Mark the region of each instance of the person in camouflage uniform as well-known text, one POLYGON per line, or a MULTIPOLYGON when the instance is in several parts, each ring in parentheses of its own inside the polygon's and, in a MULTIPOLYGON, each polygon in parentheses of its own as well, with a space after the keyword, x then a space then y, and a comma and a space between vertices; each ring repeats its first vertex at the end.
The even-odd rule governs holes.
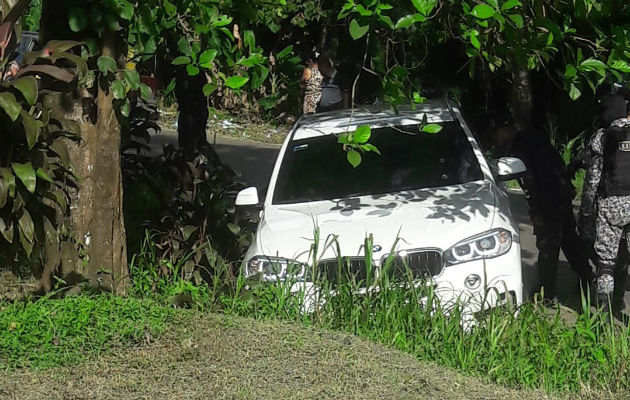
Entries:
POLYGON ((626 181, 630 182, 630 173, 627 169, 630 165, 630 119, 625 98, 621 93, 613 93, 603 102, 602 122, 608 128, 600 128, 590 141, 590 163, 584 184, 580 214, 580 230, 583 240, 594 243, 597 263, 597 271, 596 288, 599 300, 606 308, 613 293, 615 285, 614 277, 620 242, 623 236, 626 235, 626 243, 630 243, 630 186, 626 181))

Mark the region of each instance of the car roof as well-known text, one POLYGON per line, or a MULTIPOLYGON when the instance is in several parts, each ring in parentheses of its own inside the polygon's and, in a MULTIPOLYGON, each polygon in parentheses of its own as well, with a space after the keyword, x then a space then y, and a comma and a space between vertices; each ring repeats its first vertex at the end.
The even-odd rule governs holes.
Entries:
POLYGON ((425 116, 428 123, 436 123, 454 121, 455 119, 447 100, 431 99, 421 104, 413 105, 398 106, 395 110, 388 104, 382 104, 356 107, 352 109, 338 110, 322 113, 305 115, 298 122, 292 140, 298 140, 341 133, 355 130, 358 126, 365 125, 372 127, 399 126, 421 124, 425 116))

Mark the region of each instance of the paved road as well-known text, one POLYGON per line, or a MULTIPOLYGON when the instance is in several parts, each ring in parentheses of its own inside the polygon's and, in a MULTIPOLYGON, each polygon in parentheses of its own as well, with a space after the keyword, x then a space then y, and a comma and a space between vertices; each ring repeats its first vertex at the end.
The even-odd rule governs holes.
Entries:
MULTIPOLYGON (((268 184, 280 146, 260 143, 253 141, 225 136, 218 136, 214 147, 222 161, 241 174, 241 180, 248 185, 255 186, 263 190, 268 184)), ((517 192, 510 192, 511 210, 520 230, 523 271, 526 293, 530 292, 535 286, 537 281, 536 264, 538 253, 531 223, 527 211, 527 206, 524 196, 517 192)), ((558 296, 560 301, 567 306, 574 308, 579 305, 575 292, 577 285, 577 277, 571 269, 565 257, 561 253, 558 277, 558 296)), ((151 145, 160 148, 167 143, 177 143, 174 134, 168 132, 158 135, 151 145)), ((630 292, 626 292, 625 303, 630 306, 630 292)), ((210 142, 214 139, 209 137, 210 142)))

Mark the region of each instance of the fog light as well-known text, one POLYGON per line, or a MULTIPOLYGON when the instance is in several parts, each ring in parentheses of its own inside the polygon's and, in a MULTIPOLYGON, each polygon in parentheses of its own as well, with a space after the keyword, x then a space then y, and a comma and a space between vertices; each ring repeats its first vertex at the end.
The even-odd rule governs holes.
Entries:
POLYGON ((481 280, 480 276, 475 274, 470 274, 472 275, 467 276, 465 280, 465 284, 466 288, 473 290, 478 288, 481 284, 481 280))

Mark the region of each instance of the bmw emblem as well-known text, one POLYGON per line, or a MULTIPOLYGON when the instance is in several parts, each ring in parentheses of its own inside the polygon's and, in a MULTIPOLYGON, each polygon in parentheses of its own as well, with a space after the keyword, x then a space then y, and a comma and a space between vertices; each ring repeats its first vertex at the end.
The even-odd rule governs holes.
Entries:
POLYGON ((382 249, 383 248, 379 245, 374 245, 372 250, 374 251, 372 252, 380 252, 382 249))

